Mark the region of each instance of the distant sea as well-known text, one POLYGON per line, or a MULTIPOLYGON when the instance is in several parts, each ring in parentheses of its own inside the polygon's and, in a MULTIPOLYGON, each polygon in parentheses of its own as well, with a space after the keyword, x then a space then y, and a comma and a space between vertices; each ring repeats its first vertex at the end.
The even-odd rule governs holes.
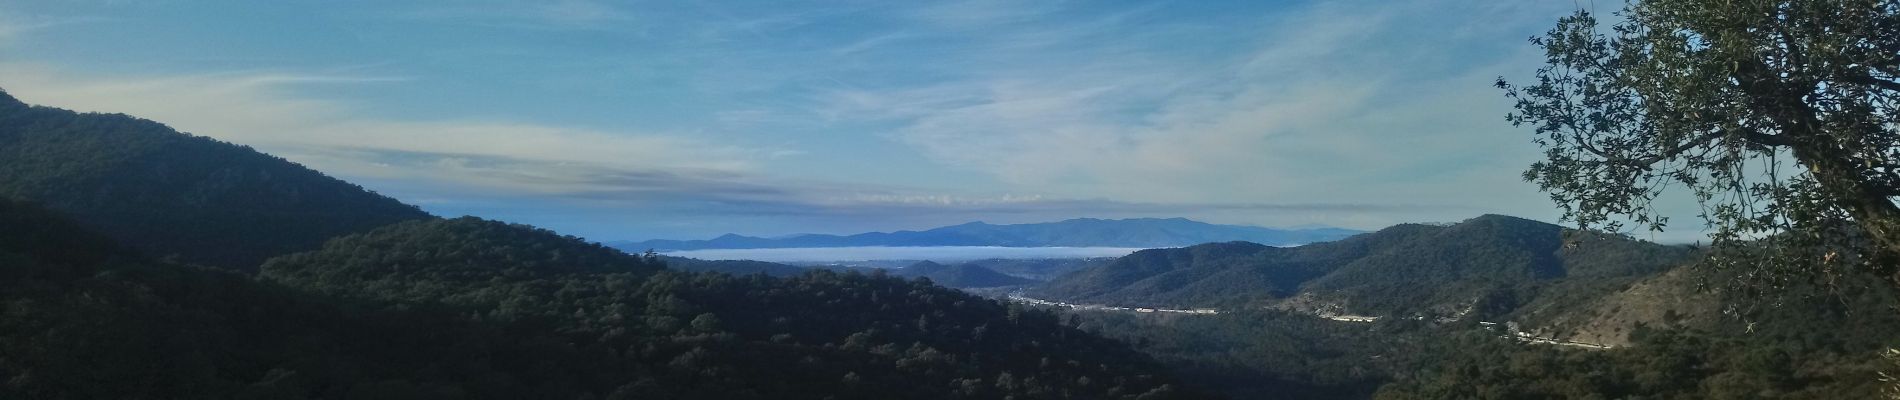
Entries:
POLYGON ((927 260, 939 262, 950 262, 1000 258, 1014 259, 1084 258, 1124 256, 1143 248, 1095 247, 1007 247, 985 246, 933 246, 929 247, 843 247, 809 248, 733 249, 710 249, 664 252, 665 255, 710 260, 750 260, 774 262, 815 262, 893 260, 927 260))

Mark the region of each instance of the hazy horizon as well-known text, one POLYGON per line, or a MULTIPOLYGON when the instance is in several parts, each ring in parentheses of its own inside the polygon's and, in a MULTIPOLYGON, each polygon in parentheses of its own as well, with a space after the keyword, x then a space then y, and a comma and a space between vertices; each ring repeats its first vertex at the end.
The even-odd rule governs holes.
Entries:
POLYGON ((712 249, 659 252, 665 255, 708 260, 746 260, 776 262, 847 262, 893 260, 928 260, 938 262, 953 262, 992 259, 1042 259, 1120 257, 1145 248, 1089 247, 1011 247, 989 246, 855 246, 845 247, 746 249, 712 249))

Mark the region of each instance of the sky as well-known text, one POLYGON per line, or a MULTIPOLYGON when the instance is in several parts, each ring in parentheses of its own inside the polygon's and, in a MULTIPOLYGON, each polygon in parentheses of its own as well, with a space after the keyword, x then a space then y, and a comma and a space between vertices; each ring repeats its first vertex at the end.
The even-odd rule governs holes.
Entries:
POLYGON ((1541 64, 1542 52, 1526 41, 1585 3, 1568 0, 1267 1, 586 1, 244 1, 0 0, 0 88, 28 103, 149 118, 190 133, 257 148, 446 216, 470 215, 536 225, 597 240, 693 239, 731 232, 759 236, 920 229, 966 222, 1025 223, 1075 218, 1184 217, 1211 222, 1283 227, 1326 226, 1372 229, 1403 222, 1453 222, 1491 212, 1556 222, 1559 212, 1520 172, 1541 156, 1530 131, 1503 122, 1510 103, 1490 84, 1499 77, 1523 81, 1541 64))

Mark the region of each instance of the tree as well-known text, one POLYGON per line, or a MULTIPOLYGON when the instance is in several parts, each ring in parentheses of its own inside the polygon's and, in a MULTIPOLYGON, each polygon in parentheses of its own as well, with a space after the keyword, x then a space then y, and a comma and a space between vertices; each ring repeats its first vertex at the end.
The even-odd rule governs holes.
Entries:
POLYGON ((720 331, 721 327, 721 321, 714 313, 702 313, 694 318, 689 325, 695 330, 702 333, 715 333, 720 331))
POLYGON ((1900 284, 1893 262, 1900 258, 1900 210, 1892 200, 1900 191, 1900 133, 1900 0, 1637 0, 1626 5, 1610 32, 1601 32, 1595 15, 1582 11, 1563 19, 1545 36, 1531 40, 1546 51, 1547 61, 1532 85, 1513 85, 1500 78, 1497 85, 1517 102, 1509 122, 1534 128, 1547 159, 1533 164, 1523 176, 1541 187, 1580 226, 1622 230, 1624 220, 1659 231, 1669 222, 1653 204, 1671 186, 1687 188, 1703 208, 1702 217, 1713 229, 1711 263, 1723 267, 1750 268, 1750 286, 1775 287, 1789 279, 1831 277, 1847 271, 1877 272, 1900 284))

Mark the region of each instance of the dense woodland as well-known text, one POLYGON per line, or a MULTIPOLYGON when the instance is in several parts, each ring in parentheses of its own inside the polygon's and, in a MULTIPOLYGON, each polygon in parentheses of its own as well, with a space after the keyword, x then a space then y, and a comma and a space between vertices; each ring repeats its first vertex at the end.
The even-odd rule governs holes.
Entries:
POLYGON ((1192 385, 1217 389, 1235 399, 1363 399, 1391 379, 1401 357, 1422 335, 1402 325, 1344 323, 1273 310, 1249 310, 1206 316, 1151 315, 1105 312, 1079 313, 1082 328, 1125 340, 1169 365, 1192 385))
POLYGON ((890 277, 817 271, 793 279, 670 272, 655 258, 633 256, 532 228, 467 218, 405 223, 332 241, 321 250, 271 260, 260 282, 239 273, 147 260, 40 207, 9 201, 0 205, 6 324, 0 324, 0 372, 8 398, 805 398, 1192 398, 1193 391, 1173 384, 1154 362, 1120 344, 1065 325, 1052 314, 1022 309, 937 286, 890 277))
POLYGON ((682 257, 660 256, 670 269, 683 271, 706 272, 718 272, 736 275, 765 274, 773 276, 786 277, 802 274, 808 270, 803 267, 777 263, 746 260, 704 260, 682 257))
POLYGON ((417 208, 250 148, 180 133, 160 123, 119 114, 93 114, 27 105, 0 91, 0 196, 33 200, 71 216, 83 224, 150 255, 233 269, 251 269, 270 256, 315 248, 333 236, 362 231, 400 221, 431 217, 417 208))
POLYGON ((331 241, 322 250, 275 258, 263 266, 262 278, 307 291, 378 302, 393 308, 434 304, 453 308, 481 321, 544 323, 563 337, 576 353, 603 356, 595 382, 575 382, 579 387, 620 388, 649 396, 746 398, 821 397, 828 393, 879 398, 990 398, 1011 395, 1058 398, 1095 398, 1167 393, 1166 382, 1140 354, 1058 322, 1055 315, 1022 310, 941 287, 884 276, 816 271, 793 278, 665 272, 657 257, 630 257, 608 248, 532 228, 470 218, 404 223, 331 241))
POLYGON ((1117 258, 1109 257, 1091 258, 1049 259, 994 259, 974 260, 960 263, 984 268, 1003 274, 1041 281, 1048 281, 1074 271, 1111 262, 1117 258))
POLYGON ((905 277, 926 279, 936 284, 954 288, 987 288, 1028 285, 1040 282, 1034 280, 1003 274, 973 263, 961 263, 949 265, 928 261, 922 261, 897 270, 893 273, 905 277))

